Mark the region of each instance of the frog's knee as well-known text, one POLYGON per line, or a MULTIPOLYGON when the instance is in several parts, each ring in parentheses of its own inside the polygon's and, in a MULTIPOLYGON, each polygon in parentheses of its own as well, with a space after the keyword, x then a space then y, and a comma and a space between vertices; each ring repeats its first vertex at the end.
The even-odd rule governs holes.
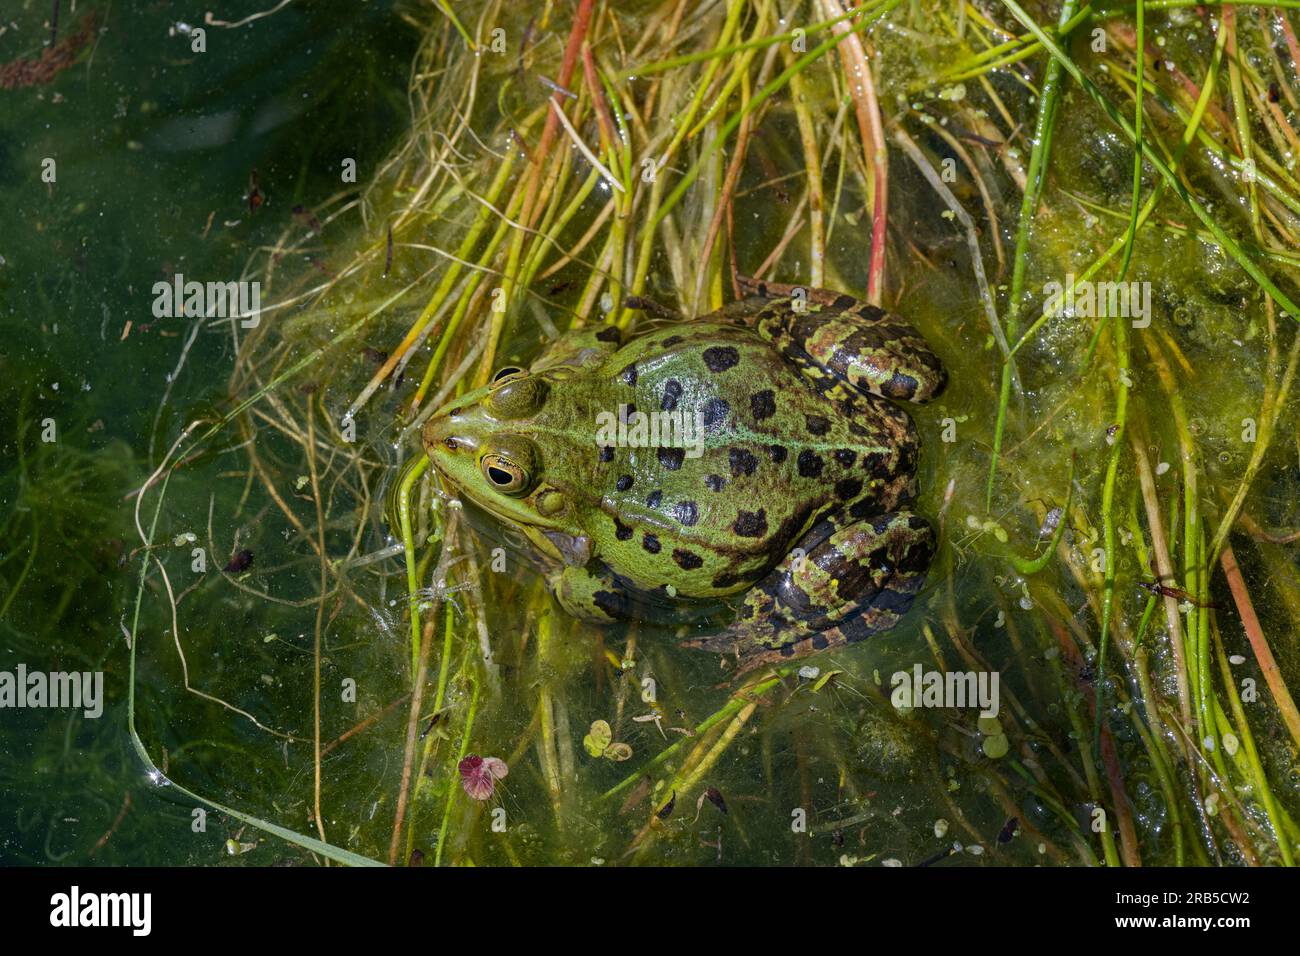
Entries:
POLYGON ((778 601, 814 631, 831 627, 862 610, 875 609, 881 613, 875 630, 882 630, 907 611, 924 581, 925 574, 934 556, 935 536, 927 520, 909 512, 896 512, 861 520, 840 529, 810 550, 802 561, 796 560, 778 584, 778 601))
POLYGON ((878 322, 846 329, 827 356, 827 362, 832 371, 858 390, 896 400, 925 403, 940 395, 947 385, 947 372, 938 357, 916 330, 899 318, 888 314, 878 322))

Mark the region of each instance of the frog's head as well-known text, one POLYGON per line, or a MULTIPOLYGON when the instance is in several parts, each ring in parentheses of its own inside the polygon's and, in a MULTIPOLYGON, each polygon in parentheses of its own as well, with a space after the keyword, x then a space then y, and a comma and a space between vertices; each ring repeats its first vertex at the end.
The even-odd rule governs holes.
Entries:
POLYGON ((536 424, 553 386, 552 375, 532 374, 515 366, 500 369, 487 385, 447 404, 430 417, 423 430, 423 446, 436 469, 455 489, 501 521, 517 526, 546 553, 571 564, 585 564, 590 555, 590 541, 575 523, 575 510, 567 492, 546 475, 546 451, 535 437, 548 434, 536 424))

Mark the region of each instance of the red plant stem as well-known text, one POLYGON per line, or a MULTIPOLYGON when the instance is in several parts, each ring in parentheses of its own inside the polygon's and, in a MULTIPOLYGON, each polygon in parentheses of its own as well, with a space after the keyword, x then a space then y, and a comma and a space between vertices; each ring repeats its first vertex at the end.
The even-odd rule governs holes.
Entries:
POLYGON ((1300 747, 1300 715, 1291 696, 1261 627, 1232 548, 1225 544, 1220 560, 1247 637, 1270 692, 1294 741, 1300 747))
POLYGON ((1284 35, 1293 63, 1293 69, 1300 73, 1300 45, 1293 30, 1282 9, 1275 9, 1275 15, 1284 35))
MULTIPOLYGON (((1120 853, 1126 866, 1134 867, 1142 865, 1131 809, 1131 804, 1125 791, 1122 772, 1108 721, 1103 717, 1101 724, 1101 737, 1100 754, 1115 811, 1115 816, 1120 839, 1120 853)), ((1076 645, 1065 627, 1054 618, 1049 618, 1049 623, 1057 638, 1062 658, 1075 674, 1083 673, 1085 663, 1076 645)), ((1088 707, 1095 715, 1097 706, 1095 685, 1080 679, 1077 685, 1088 707)))
MULTIPOLYGON (((526 189, 526 194, 520 217, 525 226, 532 228, 534 215, 540 212, 540 205, 535 205, 543 167, 557 133, 559 121, 552 109, 548 112, 539 146, 535 152, 536 159, 526 189)), ((568 39, 557 85, 565 89, 569 87, 588 29, 595 0, 581 0, 568 39)), ((560 91, 552 92, 552 100, 558 108, 563 108, 564 99, 560 91)))
MULTIPOLYGON (((843 37, 837 47, 855 105, 855 113, 864 150, 864 157, 873 170, 872 235, 867 292, 867 299, 872 305, 881 306, 885 275, 886 255, 888 180, 888 160, 882 122, 871 69, 859 35, 853 32, 848 20, 841 20, 831 28, 843 37)), ((845 12, 843 0, 823 0, 823 7, 828 16, 837 16, 845 12)))

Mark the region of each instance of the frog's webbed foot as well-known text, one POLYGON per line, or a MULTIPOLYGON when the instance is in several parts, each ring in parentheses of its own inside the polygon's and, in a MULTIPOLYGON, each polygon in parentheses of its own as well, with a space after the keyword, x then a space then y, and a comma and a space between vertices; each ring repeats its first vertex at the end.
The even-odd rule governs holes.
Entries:
POLYGON ((942 393, 948 378, 941 362, 917 330, 900 317, 848 295, 813 287, 783 285, 747 280, 741 283, 742 290, 757 297, 758 308, 746 304, 749 324, 789 360, 802 367, 806 375, 829 388, 839 382, 862 393, 923 404, 942 393))
POLYGON ((811 529, 793 552, 749 592, 734 623, 718 635, 686 642, 689 646, 738 656, 740 674, 765 664, 785 662, 813 652, 856 642, 893 627, 909 608, 922 586, 935 549, 934 533, 926 520, 909 512, 901 511, 866 518, 837 529, 832 521, 822 521, 811 529))

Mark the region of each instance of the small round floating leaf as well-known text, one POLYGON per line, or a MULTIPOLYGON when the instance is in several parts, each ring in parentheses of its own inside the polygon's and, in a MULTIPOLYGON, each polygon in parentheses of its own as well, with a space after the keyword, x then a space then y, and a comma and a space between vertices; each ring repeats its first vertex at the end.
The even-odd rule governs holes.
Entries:
POLYGON ((985 755, 991 759, 998 759, 1005 756, 1009 750, 1009 740, 1005 734, 999 733, 985 738, 982 744, 982 749, 985 755))
POLYGON ((612 740, 612 730, 607 721, 597 720, 592 723, 588 733, 583 740, 584 747, 591 756, 596 757, 602 756, 612 740))

